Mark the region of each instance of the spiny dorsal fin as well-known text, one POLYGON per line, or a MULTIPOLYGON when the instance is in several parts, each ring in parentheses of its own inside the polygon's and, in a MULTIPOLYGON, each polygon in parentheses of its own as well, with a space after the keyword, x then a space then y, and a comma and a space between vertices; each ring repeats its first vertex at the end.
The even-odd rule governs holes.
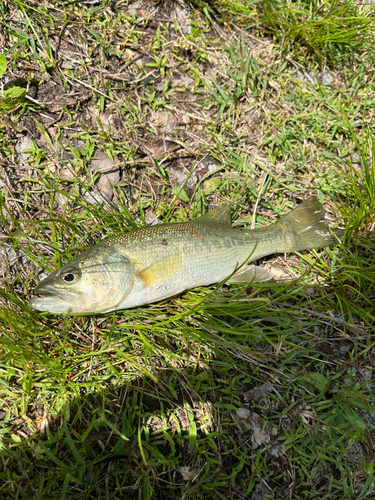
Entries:
POLYGON ((230 204, 224 204, 226 205, 221 205, 201 216, 190 222, 194 223, 196 222, 213 223, 218 224, 222 226, 226 226, 230 227, 232 226, 231 219, 231 208, 230 204))

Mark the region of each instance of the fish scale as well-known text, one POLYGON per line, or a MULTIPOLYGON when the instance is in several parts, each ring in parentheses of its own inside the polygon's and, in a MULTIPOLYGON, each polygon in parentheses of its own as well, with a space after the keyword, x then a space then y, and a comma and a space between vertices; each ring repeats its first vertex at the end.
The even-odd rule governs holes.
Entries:
POLYGON ((42 297, 32 298, 30 305, 39 310, 55 313, 76 314, 102 313, 144 305, 173 296, 191 288, 210 285, 230 278, 231 282, 264 281, 273 277, 269 272, 249 263, 266 255, 321 247, 337 243, 342 235, 340 230, 330 231, 324 220, 324 209, 315 197, 311 197, 288 214, 269 226, 253 230, 232 228, 230 217, 230 205, 221 206, 190 222, 164 224, 139 229, 107 238, 78 256, 43 280, 34 291, 42 297))

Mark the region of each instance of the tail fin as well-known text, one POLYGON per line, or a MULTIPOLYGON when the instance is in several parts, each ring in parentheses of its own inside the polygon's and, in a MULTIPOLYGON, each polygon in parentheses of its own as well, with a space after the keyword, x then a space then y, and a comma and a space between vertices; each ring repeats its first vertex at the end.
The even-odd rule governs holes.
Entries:
POLYGON ((336 229, 331 231, 324 221, 324 212, 322 204, 318 202, 317 197, 310 197, 291 212, 281 218, 278 222, 282 227, 285 238, 285 249, 281 249, 279 253, 290 251, 297 251, 310 249, 337 244, 343 237, 344 231, 336 229))

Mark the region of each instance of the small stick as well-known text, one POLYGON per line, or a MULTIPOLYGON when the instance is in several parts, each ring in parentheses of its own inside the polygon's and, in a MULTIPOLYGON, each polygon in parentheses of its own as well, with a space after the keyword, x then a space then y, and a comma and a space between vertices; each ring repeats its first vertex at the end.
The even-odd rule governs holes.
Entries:
POLYGON ((263 190, 264 185, 266 180, 268 176, 268 174, 267 172, 263 172, 262 176, 261 185, 257 199, 254 207, 252 219, 251 228, 252 230, 255 229, 256 213, 258 206, 263 190))

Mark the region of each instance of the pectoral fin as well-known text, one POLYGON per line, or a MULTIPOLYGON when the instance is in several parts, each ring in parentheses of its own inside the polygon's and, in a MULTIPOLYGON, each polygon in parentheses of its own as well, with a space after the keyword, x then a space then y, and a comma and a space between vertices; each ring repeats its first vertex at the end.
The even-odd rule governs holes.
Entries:
POLYGON ((239 274, 233 276, 227 281, 230 283, 237 283, 258 282, 262 282, 267 281, 273 278, 273 275, 268 271, 260 267, 256 266, 251 266, 243 272, 239 274))
POLYGON ((182 264, 182 257, 179 255, 172 255, 156 262, 150 266, 138 273, 138 275, 144 282, 145 289, 157 283, 165 281, 172 278, 177 273, 180 268, 182 264))

